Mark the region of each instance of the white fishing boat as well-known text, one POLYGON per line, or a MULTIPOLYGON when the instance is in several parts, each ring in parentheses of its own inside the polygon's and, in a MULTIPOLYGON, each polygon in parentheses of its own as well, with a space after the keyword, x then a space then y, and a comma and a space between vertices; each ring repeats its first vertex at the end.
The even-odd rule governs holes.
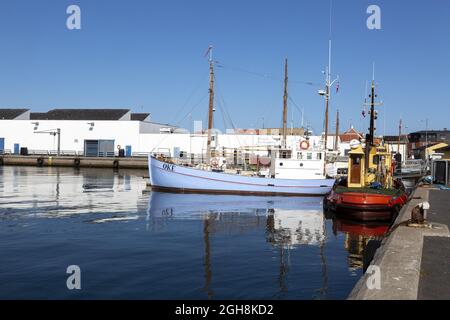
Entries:
POLYGON ((208 135, 206 157, 206 165, 202 168, 196 168, 178 165, 172 162, 167 162, 150 154, 148 161, 150 182, 153 190, 186 193, 238 194, 247 195, 288 195, 292 196, 305 195, 323 196, 329 193, 334 185, 335 180, 327 178, 325 172, 326 151, 322 148, 315 148, 310 146, 307 138, 299 142, 294 146, 286 146, 286 139, 287 130, 286 126, 287 106, 288 95, 287 90, 288 79, 287 75, 288 67, 286 58, 283 106, 283 127, 281 145, 277 146, 270 150, 270 168, 265 176, 249 176, 231 173, 217 172, 217 166, 221 166, 225 163, 217 163, 216 153, 211 146, 211 136, 213 120, 214 100, 214 61, 212 57, 212 47, 209 51, 210 75, 210 91, 208 125, 208 135))
POLYGON ((162 161, 150 156, 149 159, 149 173, 152 190, 185 193, 237 194, 266 195, 291 195, 289 196, 309 195, 320 196, 329 193, 334 184, 335 179, 287 179, 256 177, 210 171, 177 165, 162 161))

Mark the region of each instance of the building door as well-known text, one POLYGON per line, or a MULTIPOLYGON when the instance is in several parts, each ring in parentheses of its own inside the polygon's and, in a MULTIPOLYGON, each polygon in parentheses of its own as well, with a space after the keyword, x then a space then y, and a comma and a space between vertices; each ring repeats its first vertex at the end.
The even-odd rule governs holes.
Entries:
POLYGON ((352 162, 351 169, 351 173, 350 171, 351 177, 351 183, 359 184, 361 179, 361 164, 362 156, 360 155, 351 155, 352 162))
POLYGON ((5 139, 4 138, 0 138, 0 154, 4 153, 4 143, 5 139))
POLYGON ((126 157, 131 157, 132 155, 132 146, 128 145, 127 145, 125 149, 126 151, 125 150, 126 157))
POLYGON ((20 152, 20 146, 17 142, 15 145, 14 143, 14 154, 18 155, 20 152))
POLYGON ((98 140, 85 140, 85 149, 84 147, 86 157, 97 157, 99 152, 98 140))
POLYGON ((446 170, 447 162, 445 161, 436 161, 434 164, 434 178, 436 183, 439 184, 445 184, 446 182, 446 170))
POLYGON ((101 157, 114 157, 114 140, 98 140, 98 142, 99 150, 98 148, 100 158, 101 157))

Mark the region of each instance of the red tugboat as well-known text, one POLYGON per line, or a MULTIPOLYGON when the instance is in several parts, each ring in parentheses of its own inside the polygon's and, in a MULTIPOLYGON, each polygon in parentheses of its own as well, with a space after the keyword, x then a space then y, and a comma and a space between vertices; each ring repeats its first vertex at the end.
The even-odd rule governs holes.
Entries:
POLYGON ((386 146, 374 144, 374 136, 376 113, 374 109, 375 105, 375 85, 373 80, 372 82, 370 121, 370 132, 366 135, 365 148, 357 139, 351 142, 351 150, 349 153, 349 164, 348 175, 346 179, 341 179, 333 188, 331 192, 326 198, 324 202, 325 208, 335 212, 337 216, 343 216, 347 218, 364 221, 382 221, 391 220, 394 214, 398 212, 403 205, 407 202, 408 197, 404 187, 401 182, 393 181, 393 172, 394 166, 392 162, 392 155, 386 146))

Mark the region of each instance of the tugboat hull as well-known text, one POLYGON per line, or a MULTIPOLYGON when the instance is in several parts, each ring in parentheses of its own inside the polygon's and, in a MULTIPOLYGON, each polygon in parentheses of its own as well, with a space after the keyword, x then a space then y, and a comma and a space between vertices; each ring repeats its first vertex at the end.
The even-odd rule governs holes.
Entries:
POLYGON ((406 203, 407 197, 405 193, 399 190, 397 194, 380 194, 365 192, 347 192, 339 193, 334 190, 326 197, 326 208, 334 211, 337 215, 341 215, 351 219, 365 221, 387 221, 392 219, 392 215, 398 212, 402 206, 406 203))

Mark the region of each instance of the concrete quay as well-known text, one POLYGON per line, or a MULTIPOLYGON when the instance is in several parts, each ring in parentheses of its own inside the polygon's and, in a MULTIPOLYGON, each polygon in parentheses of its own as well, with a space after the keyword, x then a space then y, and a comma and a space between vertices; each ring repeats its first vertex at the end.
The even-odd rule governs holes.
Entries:
POLYGON ((19 155, 0 155, 0 165, 23 166, 41 166, 69 167, 92 168, 103 168, 126 169, 148 169, 148 161, 147 157, 96 157, 62 156, 34 155, 23 156, 19 155))
POLYGON ((403 207, 391 229, 390 233, 383 241, 376 253, 366 273, 361 277, 348 297, 349 300, 406 300, 429 299, 450 299, 450 235, 449 231, 450 221, 450 191, 444 191, 429 187, 418 187, 413 193, 408 204, 403 207), (431 204, 427 214, 428 227, 412 227, 406 225, 411 216, 411 212, 414 207, 425 200, 431 204), (379 286, 374 285, 378 280, 379 286))

